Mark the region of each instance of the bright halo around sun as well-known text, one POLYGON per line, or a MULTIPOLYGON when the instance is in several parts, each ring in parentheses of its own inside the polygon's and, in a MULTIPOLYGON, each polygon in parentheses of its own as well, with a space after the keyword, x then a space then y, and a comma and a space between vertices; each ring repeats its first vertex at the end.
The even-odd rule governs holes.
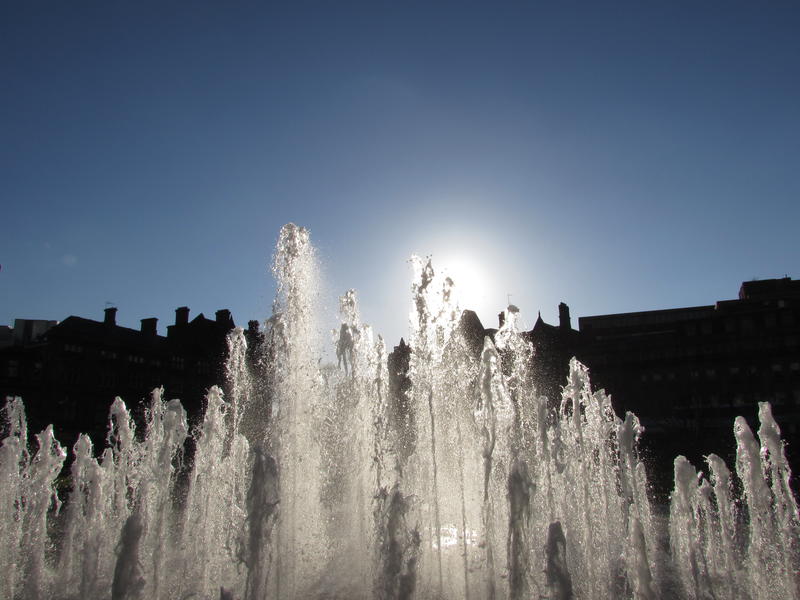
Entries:
POLYGON ((461 255, 452 254, 439 256, 435 254, 432 257, 432 262, 435 272, 443 276, 450 277, 454 283, 456 298, 461 309, 469 309, 477 312, 483 317, 486 313, 491 314, 491 295, 494 291, 488 270, 478 261, 465 254, 461 255))

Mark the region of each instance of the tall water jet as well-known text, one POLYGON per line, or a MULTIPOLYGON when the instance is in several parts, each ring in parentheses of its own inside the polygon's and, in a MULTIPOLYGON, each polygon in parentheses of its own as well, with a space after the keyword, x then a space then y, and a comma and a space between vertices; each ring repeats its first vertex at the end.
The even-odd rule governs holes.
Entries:
POLYGON ((276 568, 271 590, 278 597, 294 598, 308 593, 305 587, 321 577, 326 558, 325 531, 320 531, 320 476, 321 472, 319 449, 314 431, 319 392, 318 374, 316 368, 313 300, 317 281, 317 265, 308 230, 290 223, 280 231, 272 268, 276 279, 277 291, 271 324, 271 341, 273 345, 274 377, 271 393, 271 416, 266 433, 265 446, 267 453, 275 457, 279 475, 279 515, 276 531, 276 568))
POLYGON ((4 484, 0 487, 0 547, 7 549, 0 554, 0 572, 7 574, 0 580, 0 592, 3 598, 12 598, 21 574, 22 562, 25 557, 21 553, 20 543, 22 535, 22 524, 21 513, 23 509, 23 472, 28 461, 27 426, 24 408, 20 398, 8 399, 3 409, 3 413, 6 436, 0 446, 0 475, 4 484))
POLYGON ((476 341, 463 329, 456 282, 437 274, 430 259, 413 258, 411 331, 406 374, 397 355, 390 361, 383 341, 361 320, 356 292, 344 291, 330 341, 336 364, 323 363, 321 328, 316 324, 317 263, 308 230, 289 224, 281 230, 272 266, 277 282, 276 300, 262 340, 247 337, 240 328, 230 332, 226 381, 208 390, 203 420, 190 432, 181 403, 156 389, 138 430, 125 403, 118 397, 110 407, 107 447, 98 454, 84 435, 74 445, 65 505, 54 492, 65 453, 48 429, 34 437, 39 448, 30 448, 22 401, 7 401, 0 458, 0 571, 0 598, 44 598, 285 600, 350 598, 411 599, 633 598, 797 598, 798 512, 780 432, 767 404, 760 405, 758 439, 743 418, 736 421, 737 462, 733 471, 716 455, 707 456, 708 477, 678 456, 669 519, 660 519, 649 502, 647 474, 637 446, 644 429, 634 414, 616 415, 606 392, 592 388, 587 369, 573 358, 560 396, 544 398, 530 373, 539 358, 517 327, 518 309, 510 305, 496 334, 476 341))
POLYGON ((22 555, 27 559, 22 563, 24 577, 23 592, 24 596, 36 600, 47 597, 47 590, 52 584, 49 572, 45 563, 45 553, 48 548, 47 518, 51 503, 55 506, 55 513, 59 509, 60 503, 55 491, 54 482, 66 457, 65 449, 54 439, 52 424, 42 432, 36 435, 38 450, 26 467, 23 477, 23 493, 20 498, 25 504, 25 510, 22 516, 22 528, 21 543, 22 555))

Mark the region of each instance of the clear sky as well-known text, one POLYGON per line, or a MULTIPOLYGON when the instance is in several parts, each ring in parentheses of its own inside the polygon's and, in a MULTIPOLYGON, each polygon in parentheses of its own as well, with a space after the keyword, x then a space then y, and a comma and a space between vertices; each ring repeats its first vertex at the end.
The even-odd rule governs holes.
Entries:
POLYGON ((0 5, 0 324, 19 318, 63 319, 72 314, 100 320, 107 301, 119 307, 118 323, 138 328, 140 318, 159 316, 159 332, 174 321, 174 308, 187 304, 194 314, 230 308, 238 325, 268 316, 274 288, 267 268, 279 227, 290 220, 311 229, 331 296, 352 287, 359 291, 363 318, 395 343, 406 331, 410 300, 410 254, 433 255, 434 265, 452 263, 457 285, 459 272, 485 325, 491 326, 510 295, 529 327, 540 309, 546 321, 556 322, 558 301, 570 304, 574 323, 583 315, 697 305, 735 297, 742 280, 800 274, 800 2, 380 2, 54 2, 11 0, 0 5))

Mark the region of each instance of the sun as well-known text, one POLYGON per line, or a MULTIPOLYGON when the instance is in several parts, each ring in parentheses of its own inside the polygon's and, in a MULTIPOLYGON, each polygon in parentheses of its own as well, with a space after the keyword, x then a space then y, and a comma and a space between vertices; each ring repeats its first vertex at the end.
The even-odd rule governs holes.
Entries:
POLYGON ((455 296, 461 309, 468 309, 477 312, 482 316, 487 313, 491 314, 491 296, 493 288, 489 272, 479 261, 467 254, 444 254, 440 256, 433 255, 433 265, 436 272, 452 279, 455 289, 455 296))

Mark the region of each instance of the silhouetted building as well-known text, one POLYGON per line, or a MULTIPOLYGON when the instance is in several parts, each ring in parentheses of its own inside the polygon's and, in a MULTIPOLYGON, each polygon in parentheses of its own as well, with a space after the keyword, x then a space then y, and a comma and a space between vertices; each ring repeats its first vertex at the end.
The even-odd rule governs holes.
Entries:
POLYGON ((593 385, 610 393, 617 413, 635 412, 645 427, 644 443, 663 476, 671 481, 672 460, 677 453, 684 454, 698 466, 704 466, 703 456, 713 452, 723 456, 733 466, 735 441, 732 430, 735 417, 742 414, 756 431, 758 401, 769 401, 789 447, 789 455, 796 473, 800 454, 797 444, 800 422, 800 282, 785 278, 743 283, 737 300, 720 301, 713 305, 653 311, 582 317, 578 321, 583 344, 578 357, 590 367, 593 385))
POLYGON ((207 389, 213 385, 222 385, 225 381, 224 365, 227 354, 226 334, 236 326, 228 309, 216 311, 214 320, 208 319, 201 313, 189 322, 189 307, 176 308, 175 324, 167 327, 166 346, 171 356, 171 369, 164 384, 170 397, 180 398, 190 415, 195 418, 199 417, 202 411, 202 403, 207 389))
POLYGON ((71 444, 80 432, 88 432, 96 443, 101 443, 106 433, 109 406, 117 395, 122 397, 141 423, 143 402, 154 388, 164 385, 167 398, 180 398, 193 421, 200 415, 206 390, 212 385, 224 383, 223 365, 226 352, 226 334, 235 326, 228 310, 218 311, 215 320, 208 320, 201 314, 189 322, 189 308, 183 307, 176 311, 176 324, 168 327, 168 336, 158 336, 156 318, 142 319, 139 331, 116 324, 116 308, 106 308, 103 322, 72 316, 59 323, 52 321, 15 321, 13 344, 0 350, 0 397, 21 396, 25 403, 31 431, 38 431, 49 423, 54 423, 57 437, 62 443, 71 444))
POLYGON ((0 349, 13 345, 13 341, 14 329, 8 326, 2 325, 0 328, 0 349))
POLYGON ((13 328, 3 326, 0 330, 0 348, 16 345, 30 344, 39 338, 54 326, 58 324, 58 321, 50 320, 22 319, 15 319, 13 328))
POLYGON ((555 326, 545 323, 539 315, 531 331, 522 334, 533 344, 534 357, 531 367, 533 380, 539 395, 544 395, 554 403, 560 401, 561 389, 565 385, 569 371, 569 360, 577 354, 580 346, 580 337, 578 332, 571 327, 569 308, 563 301, 559 305, 559 325, 555 326))

